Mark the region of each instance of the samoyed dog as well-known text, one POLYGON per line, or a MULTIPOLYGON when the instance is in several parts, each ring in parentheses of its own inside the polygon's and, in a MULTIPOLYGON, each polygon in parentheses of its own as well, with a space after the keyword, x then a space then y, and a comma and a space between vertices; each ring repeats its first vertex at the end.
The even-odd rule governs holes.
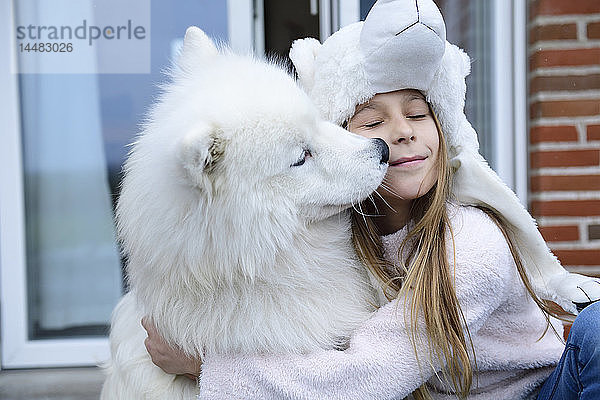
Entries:
POLYGON ((356 258, 350 239, 349 207, 367 198, 380 184, 387 170, 388 148, 382 140, 359 137, 321 119, 311 101, 282 66, 218 50, 201 30, 192 26, 186 33, 182 53, 172 71, 172 78, 150 115, 128 158, 117 211, 118 232, 128 260, 127 273, 130 290, 114 310, 110 337, 111 353, 101 399, 194 399, 198 390, 190 379, 171 375, 154 366, 144 346, 145 333, 139 321, 145 316, 152 317, 159 332, 169 343, 196 357, 209 353, 308 352, 315 349, 343 347, 351 332, 373 312, 377 297, 364 268, 356 258))

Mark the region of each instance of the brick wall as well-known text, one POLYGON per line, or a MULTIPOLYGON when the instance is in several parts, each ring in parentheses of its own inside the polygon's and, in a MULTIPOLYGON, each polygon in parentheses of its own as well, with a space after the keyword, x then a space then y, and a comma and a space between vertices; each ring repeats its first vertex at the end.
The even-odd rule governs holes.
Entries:
POLYGON ((529 35, 530 179, 530 210, 538 221, 542 233, 555 254, 569 270, 600 277, 600 0, 529 0, 529 35))

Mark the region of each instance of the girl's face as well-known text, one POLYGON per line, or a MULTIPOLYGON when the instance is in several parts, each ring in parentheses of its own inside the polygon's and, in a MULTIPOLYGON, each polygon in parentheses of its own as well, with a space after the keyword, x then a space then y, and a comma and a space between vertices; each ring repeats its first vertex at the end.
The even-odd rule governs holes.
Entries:
POLYGON ((377 191, 391 204, 415 199, 427 193, 434 185, 437 179, 437 161, 439 146, 439 138, 436 124, 423 95, 419 91, 407 89, 393 92, 376 94, 371 100, 356 107, 356 112, 347 125, 349 131, 370 138, 382 138, 388 145, 390 150, 389 165, 388 171, 384 182, 377 191))

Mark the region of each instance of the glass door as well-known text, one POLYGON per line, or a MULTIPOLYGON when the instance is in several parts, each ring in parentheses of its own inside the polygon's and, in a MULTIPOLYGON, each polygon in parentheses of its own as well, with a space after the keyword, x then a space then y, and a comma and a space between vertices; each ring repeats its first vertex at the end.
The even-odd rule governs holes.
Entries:
MULTIPOLYGON (((158 90, 157 85, 167 79, 162 72, 169 64, 188 26, 198 25, 217 41, 228 41, 229 16, 245 14, 232 11, 227 2, 203 2, 139 0, 124 2, 116 0, 21 0, 13 2, 2 2, 0 48, 2 58, 11 61, 0 65, 0 84, 3 90, 0 119, 7 123, 0 134, 0 256, 2 368, 96 365, 108 357, 107 337, 111 312, 124 291, 123 264, 115 237, 114 206, 118 198, 121 167, 127 153, 127 145, 133 141, 139 125, 158 90)), ((234 48, 248 46, 239 30, 234 48)))

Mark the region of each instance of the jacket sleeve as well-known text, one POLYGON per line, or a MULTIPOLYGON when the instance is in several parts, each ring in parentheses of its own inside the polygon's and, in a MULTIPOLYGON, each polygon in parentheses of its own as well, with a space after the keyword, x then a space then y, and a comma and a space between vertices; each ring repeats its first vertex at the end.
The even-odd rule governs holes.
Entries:
MULTIPOLYGON (((417 347, 419 352, 418 361, 405 325, 404 303, 396 299, 380 309, 356 331, 351 339, 349 348, 345 351, 325 350, 303 355, 219 356, 206 356, 200 381, 200 399, 394 399, 406 397, 441 369, 439 362, 429 360, 423 325, 420 324, 417 347)), ((492 235, 473 232, 473 237, 480 238, 457 250, 457 256, 470 256, 457 270, 455 275, 457 294, 471 335, 475 335, 487 318, 504 300, 507 286, 515 284, 516 273, 513 261, 503 236, 491 222, 487 229, 496 229, 492 235), (473 250, 473 255, 464 253, 473 250)))

